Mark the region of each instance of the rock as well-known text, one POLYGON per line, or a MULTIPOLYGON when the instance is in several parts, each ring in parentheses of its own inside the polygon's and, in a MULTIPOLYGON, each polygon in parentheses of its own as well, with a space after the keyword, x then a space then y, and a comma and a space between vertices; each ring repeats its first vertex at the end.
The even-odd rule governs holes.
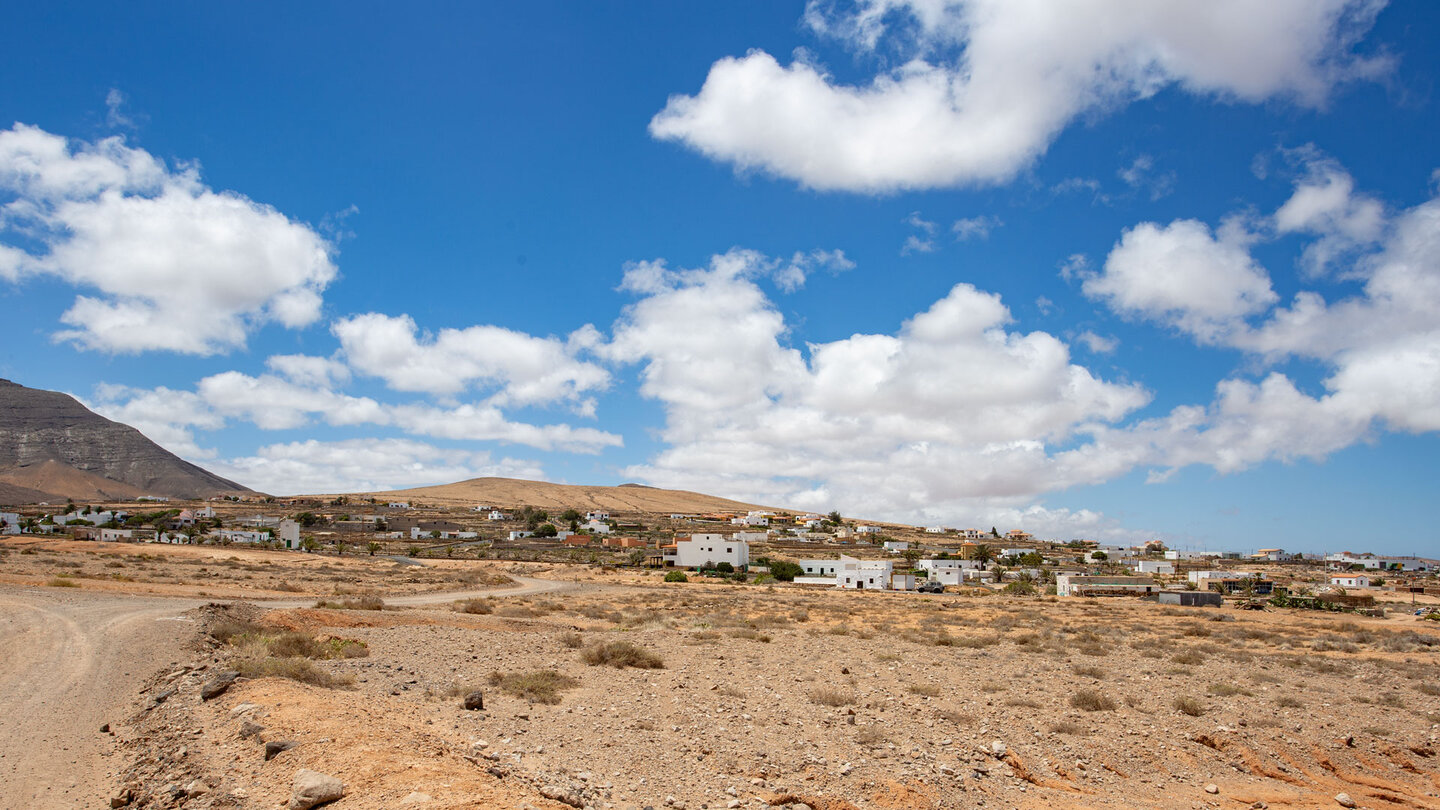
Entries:
POLYGON ((1003 741, 995 740, 991 742, 990 753, 997 758, 1003 758, 1008 752, 1008 747, 1003 741))
POLYGON ((100 733, 110 733, 110 726, 107 722, 100 727, 100 733))
POLYGON ((204 782, 198 779, 192 781, 185 787, 184 792, 187 797, 194 797, 203 795, 209 791, 209 786, 204 782))
POLYGON ((1204 785, 1204 791, 1209 794, 1218 794, 1219 790, 1218 786, 1212 783, 1204 785))
POLYGON ((301 769, 295 775, 293 784, 292 795, 288 805, 289 810, 306 810, 341 798, 344 794, 344 784, 334 777, 307 769, 301 769))
POLYGON ((738 799, 732 799, 727 802, 726 807, 730 810, 735 810, 740 807, 744 804, 738 799))
POLYGON ((430 795, 417 791, 409 794, 400 801, 400 805, 404 806, 408 806, 428 803, 433 799, 430 795))
POLYGON ((568 805, 572 807, 580 808, 584 806, 584 802, 582 798, 562 787, 554 785, 545 785, 540 788, 540 794, 546 798, 568 805))
POLYGON ((1355 801, 1345 792, 1335 794, 1334 799, 1336 803, 1343 807, 1350 808, 1355 808, 1357 805, 1355 801))
POLYGON ((264 757, 265 761, 269 761, 282 752, 290 750, 297 746, 296 741, 286 740, 281 741, 272 741, 265 743, 264 752, 264 757))
POLYGON ((484 710, 483 692, 477 690, 467 693, 463 699, 463 707, 467 710, 484 710))
POLYGON ((110 808, 121 808, 127 806, 132 802, 134 795, 133 791, 129 788, 124 788, 114 796, 110 798, 110 808))
POLYGON ((159 693, 154 697, 153 702, 156 705, 163 703, 170 697, 176 693, 177 689, 175 687, 171 687, 159 693))
POLYGON ((234 683, 241 673, 234 670, 229 670, 217 674, 202 685, 201 692, 201 700, 209 700, 224 694, 234 683))
POLYGON ((251 721, 245 721, 241 726, 238 732, 238 736, 243 739, 247 739, 255 736, 265 729, 264 727, 251 721))

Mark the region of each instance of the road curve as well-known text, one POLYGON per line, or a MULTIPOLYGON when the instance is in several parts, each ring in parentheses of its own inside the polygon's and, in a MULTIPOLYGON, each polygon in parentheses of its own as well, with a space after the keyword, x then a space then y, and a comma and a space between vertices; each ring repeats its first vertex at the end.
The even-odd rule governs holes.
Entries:
MULTIPOLYGON (((107 759, 115 753, 115 738, 100 731, 102 724, 119 724, 131 714, 135 697, 153 672, 180 661, 180 647, 193 631, 183 612, 219 600, 141 596, 70 589, 0 586, 0 807, 36 810, 106 807, 121 763, 107 759)), ((577 589, 576 584, 516 576, 519 587, 383 596, 389 606, 415 607, 480 597, 512 597, 577 589)), ((315 603, 310 600, 247 600, 266 608, 307 607, 315 603)))
POLYGON ((129 716, 135 696, 153 671, 179 660, 179 645, 193 632, 181 613, 202 604, 205 600, 161 599, 38 588, 6 588, 0 591, 0 712, 0 808, 83 808, 108 806, 106 798, 119 764, 106 761, 115 752, 115 738, 100 731, 103 724, 118 724, 129 716))

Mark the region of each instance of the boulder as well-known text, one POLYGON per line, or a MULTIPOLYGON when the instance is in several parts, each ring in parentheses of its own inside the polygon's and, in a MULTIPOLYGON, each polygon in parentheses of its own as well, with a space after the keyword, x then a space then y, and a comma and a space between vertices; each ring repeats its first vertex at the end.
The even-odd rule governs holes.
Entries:
POLYGON ((307 769, 301 769, 295 774, 291 798, 288 805, 289 810, 306 810, 341 798, 344 794, 344 785, 340 780, 332 776, 307 769))

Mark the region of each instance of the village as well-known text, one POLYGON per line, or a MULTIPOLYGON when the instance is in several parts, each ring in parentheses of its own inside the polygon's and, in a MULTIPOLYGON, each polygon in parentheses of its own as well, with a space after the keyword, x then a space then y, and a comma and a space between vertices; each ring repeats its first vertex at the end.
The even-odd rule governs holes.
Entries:
POLYGON ((687 576, 847 590, 942 593, 967 591, 1066 597, 1138 596, 1165 604, 1200 606, 1280 597, 1289 605, 1362 610, 1373 607, 1377 596, 1440 595, 1440 561, 1414 556, 1383 556, 1366 552, 1292 553, 1276 548, 1224 552, 1169 549, 1160 541, 1128 546, 1078 539, 1044 541, 1025 531, 866 523, 831 514, 761 510, 664 515, 478 504, 462 507, 369 498, 230 498, 172 505, 164 498, 92 506, 34 507, 0 514, 0 534, 26 534, 102 542, 237 546, 316 553, 422 558, 514 560, 671 569, 669 581, 684 581, 687 576))

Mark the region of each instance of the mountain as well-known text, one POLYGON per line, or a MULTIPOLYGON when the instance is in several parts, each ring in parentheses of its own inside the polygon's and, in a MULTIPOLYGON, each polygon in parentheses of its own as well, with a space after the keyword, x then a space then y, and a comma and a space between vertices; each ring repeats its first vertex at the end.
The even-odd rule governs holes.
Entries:
POLYGON ((506 478, 478 478, 451 484, 385 492, 359 493, 363 497, 374 497, 385 500, 416 501, 439 505, 487 505, 505 507, 528 505, 549 510, 573 508, 581 511, 600 510, 619 512, 684 513, 725 512, 775 509, 687 491, 662 489, 632 484, 614 486, 566 485, 506 478))
POLYGON ((185 499, 252 492, 247 488, 213 474, 166 451, 133 428, 95 414, 73 398, 60 392, 33 389, 0 379, 0 503, 32 502, 39 500, 123 500, 145 495, 185 499))

